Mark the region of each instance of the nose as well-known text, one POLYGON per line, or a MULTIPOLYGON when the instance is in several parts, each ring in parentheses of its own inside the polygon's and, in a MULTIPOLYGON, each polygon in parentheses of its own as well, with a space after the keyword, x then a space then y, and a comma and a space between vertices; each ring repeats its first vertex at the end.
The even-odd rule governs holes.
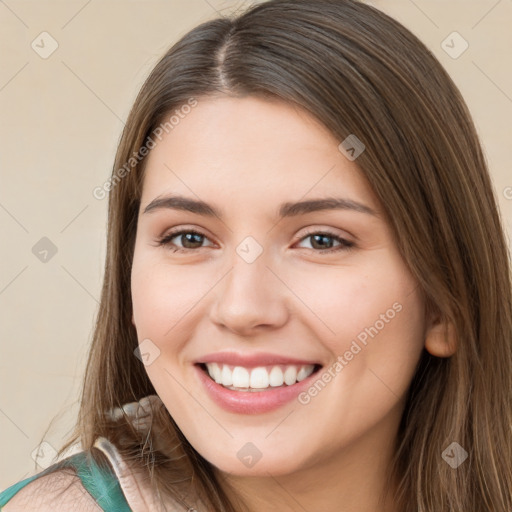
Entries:
POLYGON ((287 322, 289 317, 291 293, 282 280, 276 276, 277 272, 270 268, 268 259, 264 257, 265 252, 250 264, 236 254, 233 260, 232 267, 227 274, 215 288, 216 292, 210 315, 211 321, 220 327, 243 336, 248 336, 256 334, 262 330, 268 330, 280 328, 287 322))

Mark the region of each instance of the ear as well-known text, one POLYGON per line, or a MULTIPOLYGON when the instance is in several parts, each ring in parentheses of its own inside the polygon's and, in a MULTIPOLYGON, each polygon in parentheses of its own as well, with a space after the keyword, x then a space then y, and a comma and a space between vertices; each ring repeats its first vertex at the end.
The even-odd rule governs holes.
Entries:
POLYGON ((431 322, 426 330, 425 337, 425 348, 431 355, 444 358, 452 356, 457 351, 457 338, 454 326, 449 320, 443 320, 438 317, 437 319, 431 322))

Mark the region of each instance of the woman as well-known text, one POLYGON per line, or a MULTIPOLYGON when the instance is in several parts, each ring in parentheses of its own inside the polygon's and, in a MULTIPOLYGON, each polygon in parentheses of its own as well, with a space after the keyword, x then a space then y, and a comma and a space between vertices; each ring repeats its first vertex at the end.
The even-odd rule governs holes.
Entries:
POLYGON ((77 429, 60 454, 80 439, 83 451, 3 493, 6 512, 17 508, 106 510, 291 511, 508 511, 512 510, 511 372, 512 309, 510 260, 485 160, 469 113, 459 91, 433 55, 413 34, 382 12, 353 0, 270 0, 233 19, 219 19, 202 24, 184 36, 157 64, 135 101, 120 142, 112 176, 102 189, 110 192, 107 258, 101 305, 87 368, 77 429))

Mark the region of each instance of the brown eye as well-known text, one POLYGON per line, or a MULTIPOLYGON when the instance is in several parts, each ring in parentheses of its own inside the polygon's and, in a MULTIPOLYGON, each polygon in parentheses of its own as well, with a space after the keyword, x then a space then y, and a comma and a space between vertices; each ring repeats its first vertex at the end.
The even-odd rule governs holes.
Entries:
POLYGON ((355 244, 333 233, 327 232, 312 232, 301 238, 301 242, 304 240, 311 239, 311 249, 321 253, 328 253, 352 249, 355 245, 355 244), (334 242, 338 242, 338 245, 333 247, 334 242))
POLYGON ((173 250, 173 252, 184 252, 191 250, 202 248, 202 244, 206 238, 206 236, 194 230, 182 230, 169 233, 157 242, 161 246, 167 246, 173 250), (172 240, 177 239, 181 245, 178 245, 172 240))

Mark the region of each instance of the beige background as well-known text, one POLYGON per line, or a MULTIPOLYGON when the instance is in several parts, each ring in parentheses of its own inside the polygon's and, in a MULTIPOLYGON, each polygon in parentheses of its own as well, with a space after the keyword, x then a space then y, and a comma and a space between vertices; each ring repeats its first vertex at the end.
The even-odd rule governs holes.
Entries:
MULTIPOLYGON (((137 91, 157 60, 174 41, 201 22, 249 3, 217 0, 114 1, 85 0, 78 2, 0 0, 0 225, 2 230, 0 281, 0 490, 46 466, 36 466, 32 456, 52 418, 62 413, 45 437, 44 464, 72 425, 77 409, 77 401, 100 290, 105 250, 106 200, 95 200, 91 191, 108 179, 121 130, 137 91), (42 263, 31 249, 44 236, 58 249, 42 263), (37 37, 46 31, 57 41, 58 49, 45 60, 31 47, 33 41, 40 52, 51 48, 48 36, 37 37)), ((369 2, 395 17, 427 44, 455 80, 470 107, 483 142, 509 240, 512 232, 512 187, 511 159, 512 75, 510 56, 512 48, 512 0, 376 0, 369 2), (448 55, 440 44, 455 30, 468 42, 469 48, 456 59, 448 55)), ((455 39, 453 53, 463 42, 455 39)))

